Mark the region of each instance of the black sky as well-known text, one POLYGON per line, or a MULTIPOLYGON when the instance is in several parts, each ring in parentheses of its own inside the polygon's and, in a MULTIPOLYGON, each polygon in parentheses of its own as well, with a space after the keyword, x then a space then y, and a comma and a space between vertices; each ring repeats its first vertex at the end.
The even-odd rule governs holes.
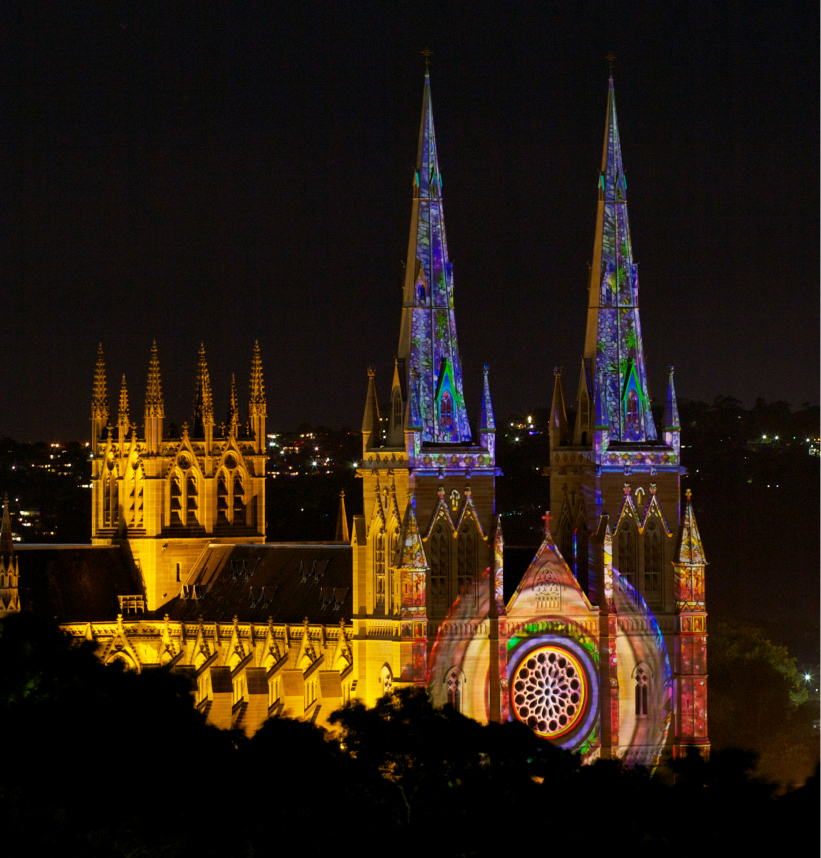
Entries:
POLYGON ((581 353, 606 100, 608 51, 617 55, 614 73, 635 256, 639 263, 643 334, 653 397, 663 398, 666 365, 675 364, 679 397, 711 400, 717 395, 818 403, 819 236, 818 3, 784 2, 366 3, 6 3, 0 12, 0 433, 24 440, 82 439, 87 434, 93 369, 98 340, 106 350, 112 406, 120 373, 127 373, 133 418, 141 417, 150 340, 158 339, 169 420, 190 420, 197 347, 206 345, 218 411, 226 411, 231 371, 245 392, 254 337, 262 347, 272 429, 294 428, 301 422, 358 427, 364 403, 367 365, 373 363, 385 397, 397 341, 423 77, 422 47, 433 49, 431 75, 450 254, 454 264, 458 329, 470 412, 478 411, 481 364, 488 362, 497 414, 548 404, 554 363, 565 366, 572 395, 581 353))

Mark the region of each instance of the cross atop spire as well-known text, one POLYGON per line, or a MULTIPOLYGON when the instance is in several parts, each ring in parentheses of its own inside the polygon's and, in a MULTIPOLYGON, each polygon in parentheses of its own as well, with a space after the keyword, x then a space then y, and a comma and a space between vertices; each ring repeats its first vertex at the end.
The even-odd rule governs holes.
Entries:
POLYGON ((656 431, 649 399, 638 306, 638 270, 633 258, 627 210, 626 185, 617 121, 614 88, 611 76, 609 88, 602 161, 598 187, 598 207, 593 260, 590 273, 589 302, 584 357, 590 361, 594 376, 602 373, 605 386, 601 399, 606 406, 611 441, 640 442, 656 440, 656 431))
POLYGON ((453 295, 453 271, 448 255, 442 200, 442 179, 439 167, 433 119, 429 76, 426 72, 413 191, 412 214, 403 295, 403 305, 398 356, 404 369, 407 389, 414 369, 419 371, 419 403, 423 428, 423 441, 431 443, 471 443, 472 438, 464 402, 462 371, 456 334, 453 295))

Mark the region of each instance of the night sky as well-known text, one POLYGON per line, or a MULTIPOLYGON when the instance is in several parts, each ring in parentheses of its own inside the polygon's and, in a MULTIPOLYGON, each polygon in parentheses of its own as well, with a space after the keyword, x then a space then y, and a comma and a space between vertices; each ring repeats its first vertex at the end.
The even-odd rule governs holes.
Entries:
POLYGON ((23 440, 67 440, 87 437, 96 344, 105 345, 112 408, 123 371, 130 385, 132 418, 141 421, 150 342, 157 339, 169 421, 190 420, 197 349, 205 342, 219 421, 226 412, 231 371, 245 400, 254 338, 261 342, 271 430, 294 429, 302 422, 359 428, 364 407, 367 365, 374 364, 384 405, 396 351, 424 70, 421 49, 430 47, 432 92, 468 412, 478 414, 482 364, 488 362, 497 415, 548 405, 554 364, 565 366, 568 398, 573 401, 582 349, 607 91, 607 52, 615 53, 614 75, 651 396, 663 400, 666 365, 675 364, 678 396, 712 401, 718 395, 818 404, 819 237, 818 4, 792 2, 356 3, 4 3, 0 15, 0 434, 23 440))

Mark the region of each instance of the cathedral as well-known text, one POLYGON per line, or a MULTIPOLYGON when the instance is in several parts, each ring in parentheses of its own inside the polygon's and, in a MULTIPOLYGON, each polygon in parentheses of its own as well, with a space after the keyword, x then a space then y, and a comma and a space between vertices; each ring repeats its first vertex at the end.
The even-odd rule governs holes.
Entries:
POLYGON ((657 428, 648 392, 613 79, 609 85, 585 336, 572 425, 565 409, 562 373, 556 370, 550 415, 550 496, 542 543, 508 603, 504 598, 504 539, 496 502, 496 426, 487 366, 475 422, 465 402, 430 86, 426 72, 412 195, 410 232, 397 347, 387 401, 380 412, 375 369, 368 369, 359 475, 363 479, 364 515, 354 517, 349 536, 344 515, 334 542, 265 543, 266 402, 259 346, 253 348, 245 424, 234 384, 228 421, 216 426, 205 350, 199 351, 192 422, 166 426, 158 347, 150 349, 143 432, 130 416, 128 390, 122 378, 116 421, 109 407, 105 358, 99 347, 92 397, 92 545, 13 547, 7 509, 0 534, 0 616, 22 609, 59 617, 69 635, 98 642, 100 658, 140 671, 162 664, 191 676, 198 708, 217 726, 255 732, 267 717, 281 713, 325 724, 333 711, 354 698, 370 706, 395 687, 424 687, 435 705, 449 705, 482 722, 518 719, 549 740, 584 756, 654 766, 664 752, 707 751, 705 560, 690 497, 681 498, 680 430, 671 366, 662 425, 657 428))

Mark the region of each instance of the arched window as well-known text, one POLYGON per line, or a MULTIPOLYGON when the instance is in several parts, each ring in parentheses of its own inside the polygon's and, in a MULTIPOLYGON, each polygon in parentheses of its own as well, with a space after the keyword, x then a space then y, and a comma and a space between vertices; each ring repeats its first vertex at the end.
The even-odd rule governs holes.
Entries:
POLYGON ((182 484, 179 474, 174 474, 171 480, 170 490, 171 522, 172 525, 183 525, 182 495, 182 484))
POLYGON ((449 391, 445 391, 442 395, 440 399, 439 415, 440 431, 449 434, 455 431, 454 423, 453 400, 449 391))
POLYGON ((239 473, 234 474, 233 491, 233 525, 245 525, 246 521, 246 506, 242 479, 239 473))
POLYGON ((636 584, 636 528, 626 517, 620 526, 618 534, 618 570, 622 578, 635 588, 636 584))
POLYGON ((590 406, 589 399, 585 391, 581 394, 580 409, 581 444, 585 447, 587 444, 587 435, 589 428, 590 416, 590 406))
POLYGON ((452 706, 458 712, 462 712, 464 704, 465 678, 464 673, 455 667, 447 672, 445 679, 447 698, 447 703, 452 706))
POLYGON ((197 525, 198 498, 198 493, 197 480, 193 474, 189 474, 186 483, 186 506, 187 508, 186 521, 187 526, 193 526, 197 525))
POLYGON ((223 525, 228 525, 228 491, 226 474, 223 472, 219 474, 217 485, 217 523, 223 525))
POLYGON ((635 440, 640 439, 641 435, 640 426, 640 413, 638 396, 634 390, 630 390, 625 400, 625 440, 635 440))
POLYGON ((648 671, 644 665, 639 665, 635 672, 635 714, 638 716, 643 716, 648 714, 648 708, 650 677, 648 671))
POLYGON ((648 524, 644 536, 644 594, 646 601, 650 604, 660 602, 662 593, 662 535, 659 523, 654 517, 648 524))
POLYGON ((476 600, 476 581, 477 533, 472 521, 465 521, 460 528, 457 541, 457 586, 459 595, 468 595, 476 600))
POLYGON ((440 519, 435 526, 430 538, 430 573, 429 586, 431 617, 444 617, 452 601, 450 591, 450 545, 453 540, 449 530, 440 519))

